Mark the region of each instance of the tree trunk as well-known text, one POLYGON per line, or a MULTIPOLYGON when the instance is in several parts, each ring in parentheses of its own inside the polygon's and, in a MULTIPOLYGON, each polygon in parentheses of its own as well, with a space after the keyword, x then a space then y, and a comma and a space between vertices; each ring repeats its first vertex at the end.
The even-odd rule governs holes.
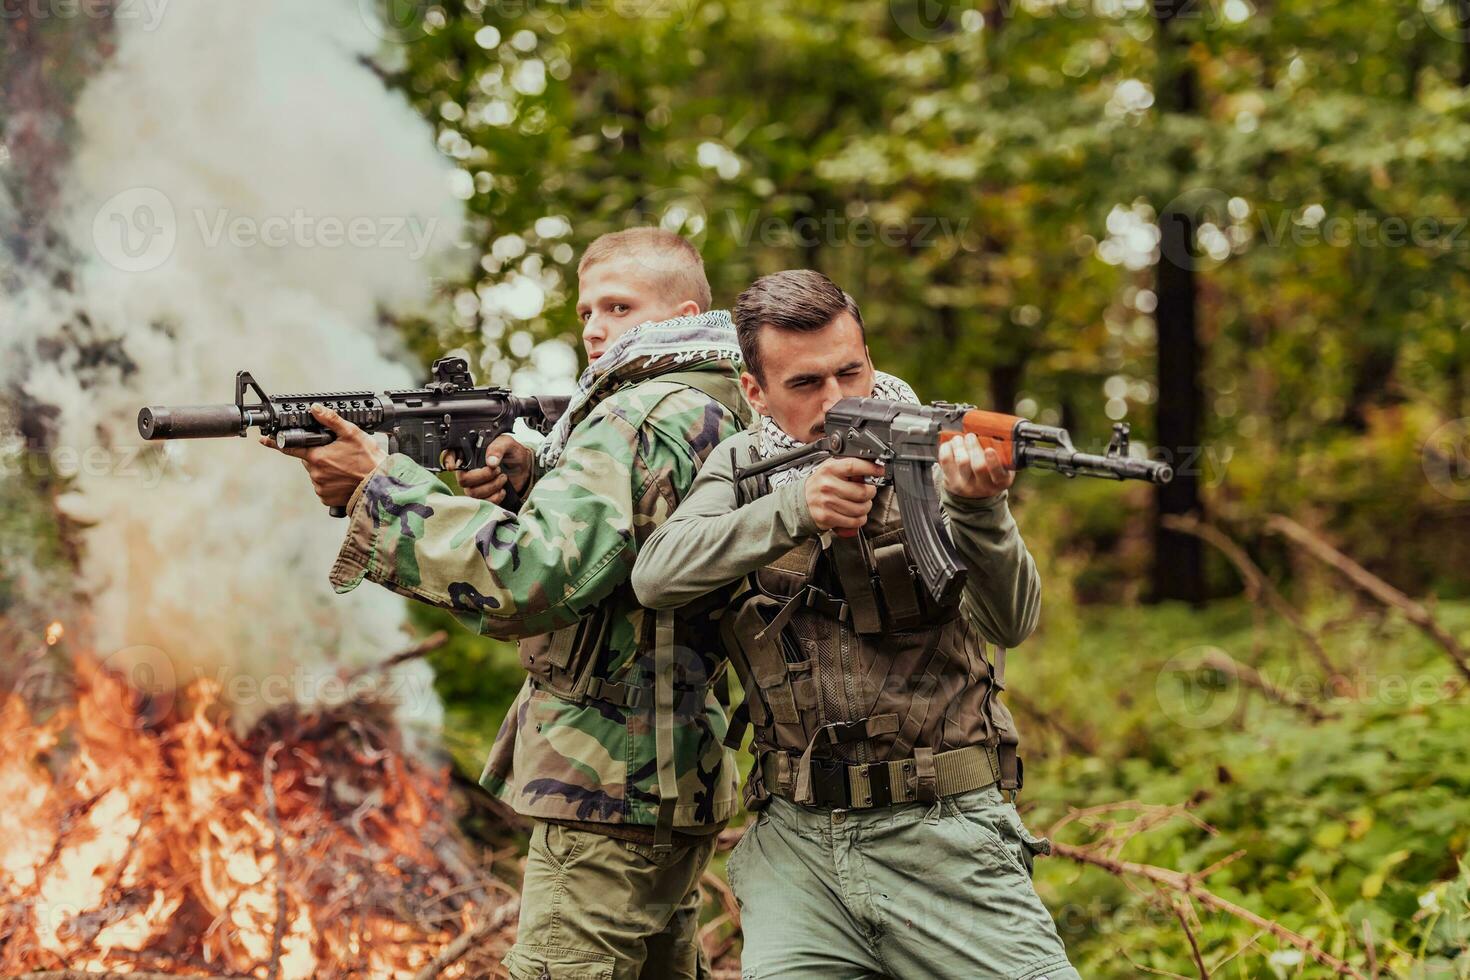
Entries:
MULTIPOLYGON (((1194 228, 1192 216, 1168 209, 1159 216, 1161 257, 1156 267, 1156 310, 1158 397, 1156 408, 1158 444, 1166 450, 1176 470, 1173 482, 1156 488, 1153 538, 1155 551, 1150 601, 1183 600, 1199 606, 1204 600, 1203 553, 1198 539, 1166 529, 1162 519, 1168 515, 1200 514, 1199 469, 1203 399, 1200 383, 1202 354, 1198 334, 1198 292, 1194 262, 1194 228)), ((1155 96, 1162 112, 1196 113, 1198 101, 1195 72, 1188 62, 1188 42, 1178 35, 1175 18, 1190 0, 1154 0, 1154 13, 1158 26, 1160 67, 1155 96)), ((1185 152, 1171 162, 1182 177, 1194 163, 1185 152)))

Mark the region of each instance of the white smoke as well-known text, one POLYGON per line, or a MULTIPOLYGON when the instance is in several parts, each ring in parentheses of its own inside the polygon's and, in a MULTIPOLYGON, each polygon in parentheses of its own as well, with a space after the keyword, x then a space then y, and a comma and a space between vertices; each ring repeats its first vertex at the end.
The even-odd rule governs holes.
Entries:
MULTIPOLYGON (((77 106, 78 141, 55 222, 72 249, 70 289, 39 280, 0 302, 0 381, 59 409, 55 468, 75 467, 74 491, 61 500, 66 513, 85 523, 80 587, 91 601, 96 649, 121 669, 140 663, 184 681, 201 671, 221 680, 243 723, 286 698, 334 697, 320 685, 329 663, 368 663, 405 645, 403 603, 376 586, 334 596, 326 577, 346 527, 318 504, 300 463, 245 439, 144 445, 135 428, 141 405, 230 402, 235 371, 248 368, 270 393, 408 386, 423 381, 394 350, 378 313, 424 307, 433 270, 467 260, 455 247, 463 226, 462 206, 450 191, 454 167, 434 149, 432 128, 357 59, 377 52, 387 34, 368 19, 374 6, 353 0, 257 1, 170 4, 155 17, 116 18, 116 54, 88 84, 77 106)), ((434 726, 441 711, 421 663, 402 676, 406 712, 434 726)))

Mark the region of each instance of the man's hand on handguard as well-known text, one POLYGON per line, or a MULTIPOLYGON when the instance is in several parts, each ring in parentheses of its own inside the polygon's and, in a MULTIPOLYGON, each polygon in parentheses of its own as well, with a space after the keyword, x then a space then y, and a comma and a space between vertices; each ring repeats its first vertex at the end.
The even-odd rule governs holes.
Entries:
POLYGON ((864 460, 847 458, 828 460, 819 465, 805 481, 805 496, 809 511, 817 526, 823 530, 860 529, 866 522, 877 488, 863 480, 867 477, 881 477, 885 471, 882 465, 864 460))
POLYGON ((1015 472, 1005 467, 998 452, 992 448, 982 450, 978 438, 972 433, 967 433, 962 437, 949 439, 941 445, 938 456, 944 479, 945 488, 952 496, 975 499, 992 497, 1009 488, 1015 480, 1015 472))
MULTIPOLYGON (((311 411, 316 420, 335 434, 335 440, 327 445, 303 449, 277 449, 282 453, 301 459, 321 502, 328 506, 345 506, 361 482, 374 471, 387 454, 372 436, 331 409, 321 405, 311 405, 311 411)), ((277 450, 274 440, 261 436, 259 442, 277 450)))
POLYGON ((505 499, 507 484, 523 499, 530 480, 532 461, 531 451, 508 434, 503 434, 492 441, 486 450, 485 466, 461 472, 458 476, 460 486, 467 496, 499 504, 505 499))

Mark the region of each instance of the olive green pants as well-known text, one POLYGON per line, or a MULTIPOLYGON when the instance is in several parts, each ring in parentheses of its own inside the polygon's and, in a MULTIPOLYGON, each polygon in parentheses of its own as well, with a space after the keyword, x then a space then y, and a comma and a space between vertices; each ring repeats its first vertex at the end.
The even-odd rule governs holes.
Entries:
POLYGON ((714 851, 716 834, 695 845, 674 847, 668 857, 655 857, 653 847, 539 821, 535 822, 523 883, 517 940, 502 962, 512 980, 693 980, 709 976, 708 963, 698 943, 699 881, 714 851))
POLYGON ((1051 846, 1027 832, 1011 804, 992 786, 927 804, 915 803, 863 811, 833 811, 799 806, 777 796, 750 827, 728 861, 730 880, 742 911, 743 934, 742 977, 746 980, 854 980, 858 978, 963 978, 967 980, 1077 980, 1051 917, 1034 890, 1030 876, 1033 857, 1051 846))

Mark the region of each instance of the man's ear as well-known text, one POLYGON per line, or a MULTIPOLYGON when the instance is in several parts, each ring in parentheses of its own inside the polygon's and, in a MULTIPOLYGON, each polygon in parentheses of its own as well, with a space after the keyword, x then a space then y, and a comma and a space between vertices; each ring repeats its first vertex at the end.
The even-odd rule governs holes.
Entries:
POLYGON ((677 307, 676 312, 677 316, 692 316, 703 312, 697 302, 692 300, 686 300, 677 307))
POLYGON ((760 383, 752 373, 746 371, 741 374, 740 381, 743 393, 746 399, 757 413, 761 415, 769 415, 768 405, 760 383))

